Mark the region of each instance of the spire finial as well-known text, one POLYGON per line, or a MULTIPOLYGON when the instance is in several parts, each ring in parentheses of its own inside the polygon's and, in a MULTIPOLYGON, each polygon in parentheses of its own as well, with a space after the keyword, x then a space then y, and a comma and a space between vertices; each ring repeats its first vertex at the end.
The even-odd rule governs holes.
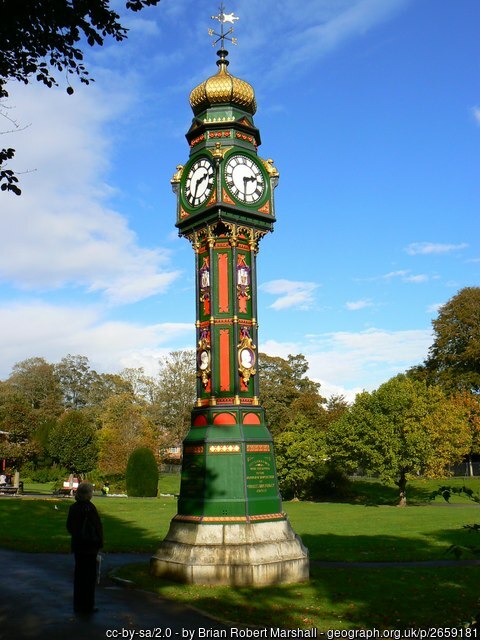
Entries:
POLYGON ((218 20, 221 26, 220 33, 215 32, 213 28, 208 30, 210 36, 216 37, 216 40, 211 44, 214 46, 221 41, 221 50, 224 50, 225 46, 225 39, 235 45, 237 44, 237 39, 233 37, 229 37, 234 32, 234 26, 231 27, 225 32, 225 24, 230 23, 233 25, 235 21, 239 20, 239 17, 235 16, 233 12, 229 14, 225 13, 225 8, 222 1, 219 8, 219 14, 215 16, 211 16, 212 19, 218 20))

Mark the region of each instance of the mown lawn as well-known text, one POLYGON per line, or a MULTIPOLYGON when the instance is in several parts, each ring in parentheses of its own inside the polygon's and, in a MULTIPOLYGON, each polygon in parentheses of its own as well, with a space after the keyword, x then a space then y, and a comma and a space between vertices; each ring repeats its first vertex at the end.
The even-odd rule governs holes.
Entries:
POLYGON ((478 608, 478 567, 389 567, 313 568, 309 583, 258 588, 245 588, 181 585, 150 577, 146 565, 131 565, 117 572, 119 576, 131 580, 144 589, 156 592, 163 597, 194 606, 218 618, 239 624, 261 625, 291 629, 315 627, 320 630, 343 629, 404 629, 412 627, 417 629, 440 628, 458 629, 470 621, 478 608))
MULTIPOLYGON (((455 498, 450 506, 440 499, 428 505, 421 504, 435 484, 419 482, 410 488, 417 504, 403 509, 392 505, 391 488, 376 483, 355 485, 356 493, 345 503, 313 503, 291 502, 283 504, 294 528, 310 551, 312 576, 308 583, 251 589, 178 585, 149 577, 147 565, 127 567, 121 571, 122 577, 133 580, 142 588, 154 590, 161 596, 192 604, 222 618, 236 622, 293 628, 345 629, 358 628, 457 627, 470 620, 478 609, 478 567, 455 563, 450 566, 401 566, 404 561, 442 561, 452 557, 445 554, 450 545, 480 545, 480 534, 471 533, 462 526, 480 522, 480 506, 455 498), (339 567, 317 566, 316 561, 340 561, 354 564, 339 567), (354 563, 392 561, 398 566, 360 566, 354 563)), ((153 553, 167 532, 170 520, 176 512, 176 498, 162 496, 156 499, 120 498, 94 498, 105 527, 106 552, 132 551, 153 553)), ((0 500, 0 546, 32 552, 67 552, 70 544, 65 522, 71 499, 40 499, 5 497, 0 500)), ((439 486, 453 481, 438 481, 439 486)))

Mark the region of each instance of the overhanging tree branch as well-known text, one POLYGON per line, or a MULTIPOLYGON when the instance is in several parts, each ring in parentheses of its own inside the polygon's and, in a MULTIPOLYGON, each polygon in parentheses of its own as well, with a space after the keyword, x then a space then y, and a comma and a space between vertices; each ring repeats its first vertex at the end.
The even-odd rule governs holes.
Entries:
MULTIPOLYGON (((28 84, 33 81, 42 83, 49 88, 59 85, 54 74, 58 72, 67 74, 67 92, 70 96, 74 91, 68 81, 70 75, 77 76, 82 83, 87 85, 93 81, 83 62, 83 53, 81 47, 85 42, 90 46, 102 46, 106 39, 111 38, 119 42, 127 38, 128 30, 119 23, 120 16, 110 8, 110 0, 21 0, 0 0, 0 10, 2 17, 0 24, 0 99, 9 96, 6 86, 10 79, 28 84)), ((4 165, 13 158, 15 153, 13 149, 0 149, 0 183, 2 191, 10 191, 18 195, 21 193, 15 171, 4 165)), ((136 12, 150 6, 156 6, 161 0, 126 0, 126 9, 136 12)))

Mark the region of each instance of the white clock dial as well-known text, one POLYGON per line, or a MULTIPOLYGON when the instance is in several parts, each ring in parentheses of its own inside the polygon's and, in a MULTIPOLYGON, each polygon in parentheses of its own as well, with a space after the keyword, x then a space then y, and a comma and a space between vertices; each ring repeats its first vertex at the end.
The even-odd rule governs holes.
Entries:
POLYGON ((195 207, 199 206, 205 202, 209 196, 212 190, 214 182, 214 167, 208 158, 200 158, 192 165, 187 175, 184 190, 184 194, 187 201, 191 206, 195 207))
POLYGON ((243 155, 234 155, 228 159, 225 168, 225 176, 226 184, 233 196, 245 203, 252 204, 258 201, 263 195, 265 191, 265 182, 263 174, 261 170, 255 161, 248 157, 243 155))

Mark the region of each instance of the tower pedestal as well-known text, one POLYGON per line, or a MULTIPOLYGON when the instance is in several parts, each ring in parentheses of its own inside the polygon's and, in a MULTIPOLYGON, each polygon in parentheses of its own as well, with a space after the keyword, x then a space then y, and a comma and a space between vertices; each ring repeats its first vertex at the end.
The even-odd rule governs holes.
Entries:
POLYGON ((166 537, 150 562, 150 570, 153 575, 180 582, 198 584, 222 584, 236 586, 258 586, 279 583, 294 583, 309 580, 308 550, 303 546, 300 538, 296 535, 287 519, 270 522, 260 522, 244 524, 200 524, 174 520, 166 537))

